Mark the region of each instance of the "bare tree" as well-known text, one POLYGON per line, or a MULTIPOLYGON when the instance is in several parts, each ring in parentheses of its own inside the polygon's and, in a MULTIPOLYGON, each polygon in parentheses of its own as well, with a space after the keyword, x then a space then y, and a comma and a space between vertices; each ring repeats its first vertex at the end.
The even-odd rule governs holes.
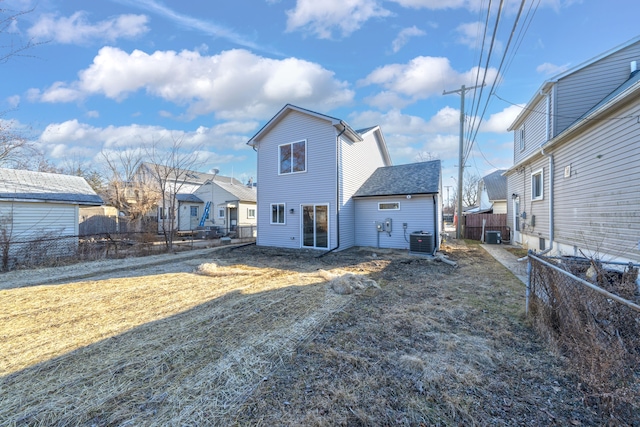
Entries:
POLYGON ((12 31, 12 27, 19 18, 32 12, 34 9, 22 10, 14 10, 1 7, 3 0, 0 0, 0 36, 0 63, 5 63, 11 58, 17 56, 28 56, 25 52, 36 46, 47 42, 35 42, 33 38, 25 41, 20 39, 18 34, 12 31))
POLYGON ((0 120, 0 167, 6 166, 13 167, 24 168, 30 162, 34 155, 39 155, 32 141, 27 138, 14 129, 11 121, 0 120))
POLYGON ((463 181, 463 189, 462 199, 463 205, 468 207, 477 205, 478 200, 478 185, 480 178, 477 174, 465 173, 463 181))
POLYGON ((107 172, 106 183, 102 192, 103 197, 107 203, 114 207, 128 219, 134 230, 139 231, 143 229, 145 216, 155 208, 160 193, 155 186, 136 175, 142 161, 140 150, 124 149, 120 151, 102 151, 101 155, 105 163, 107 172))
POLYGON ((160 194, 158 206, 161 210, 160 227, 163 234, 167 251, 173 250, 173 243, 178 224, 176 223, 179 204, 177 198, 189 178, 188 174, 199 166, 198 149, 186 146, 183 138, 172 138, 171 146, 165 149, 161 148, 158 142, 154 142, 146 150, 147 156, 150 160, 150 164, 145 164, 148 177, 155 185, 160 194))

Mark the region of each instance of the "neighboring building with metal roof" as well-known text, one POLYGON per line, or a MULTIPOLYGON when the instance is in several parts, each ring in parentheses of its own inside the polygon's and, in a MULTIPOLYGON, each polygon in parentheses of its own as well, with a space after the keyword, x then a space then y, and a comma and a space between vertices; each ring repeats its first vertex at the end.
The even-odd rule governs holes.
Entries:
POLYGON ((98 206, 103 204, 102 200, 82 177, 11 169, 0 169, 0 248, 7 248, 8 252, 0 251, 0 260, 4 268, 30 257, 38 257, 42 259, 48 257, 73 254, 78 246, 79 222, 79 206, 98 206))
POLYGON ((586 62, 544 83, 508 130, 514 130, 514 166, 507 170, 509 204, 508 221, 512 228, 512 240, 528 248, 554 254, 582 256, 628 262, 640 262, 640 192, 636 188, 640 178, 640 71, 640 36, 586 62))
POLYGON ((505 170, 497 170, 480 179, 478 183, 478 200, 479 204, 478 211, 480 213, 507 214, 507 179, 504 175, 505 170))

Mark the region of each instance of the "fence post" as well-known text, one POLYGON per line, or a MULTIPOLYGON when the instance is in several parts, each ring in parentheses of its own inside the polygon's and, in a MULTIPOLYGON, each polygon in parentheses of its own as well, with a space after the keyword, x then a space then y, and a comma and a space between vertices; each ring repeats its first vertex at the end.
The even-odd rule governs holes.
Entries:
MULTIPOLYGON (((529 312, 530 294, 531 286, 532 266, 531 257, 527 255, 527 269, 526 296, 526 301, 525 314, 527 317, 529 312)), ((531 252, 531 250, 529 250, 529 255, 531 252)))

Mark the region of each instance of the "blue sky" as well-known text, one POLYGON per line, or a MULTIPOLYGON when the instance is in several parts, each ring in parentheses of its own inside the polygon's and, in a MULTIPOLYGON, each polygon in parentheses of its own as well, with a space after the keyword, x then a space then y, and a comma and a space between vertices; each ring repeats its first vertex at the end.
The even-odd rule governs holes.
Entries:
POLYGON ((341 118, 357 129, 380 124, 395 165, 436 157, 443 162, 444 185, 454 185, 457 169, 460 96, 442 93, 472 85, 487 72, 484 93, 466 93, 468 124, 483 118, 465 165, 470 172, 479 176, 512 165, 512 134, 505 130, 545 80, 637 36, 637 2, 629 1, 527 0, 510 45, 509 40, 521 2, 505 0, 496 29, 499 0, 249 0, 205 2, 165 0, 0 0, 0 9, 29 10, 3 32, 0 45, 32 39, 43 43, 0 65, 0 120, 10 121, 15 129, 24 129, 52 163, 81 162, 99 168, 100 152, 179 139, 186 145, 201 148, 202 171, 218 168, 221 174, 245 180, 256 175, 256 155, 245 142, 287 103, 341 118), (481 46, 486 28, 485 50, 481 46), (489 48, 494 31, 495 43, 489 48))

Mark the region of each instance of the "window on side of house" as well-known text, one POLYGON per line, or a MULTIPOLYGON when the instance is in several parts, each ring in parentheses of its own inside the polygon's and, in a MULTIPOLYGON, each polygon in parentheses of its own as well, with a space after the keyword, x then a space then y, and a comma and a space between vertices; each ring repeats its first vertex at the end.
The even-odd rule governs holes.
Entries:
POLYGON ((531 174, 531 200, 543 200, 543 170, 541 169, 536 171, 531 174))
POLYGON ((252 219, 254 219, 256 213, 255 208, 248 208, 247 211, 247 218, 252 219))
POLYGON ((304 172, 306 171, 306 140, 305 140, 279 145, 279 174, 286 174, 304 172))
POLYGON ((190 209, 190 216, 193 217, 197 217, 198 215, 198 207, 196 206, 191 206, 190 209))
POLYGON ((378 205, 378 210, 400 210, 400 203, 398 202, 379 202, 378 205))
POLYGON ((271 204, 271 224, 285 224, 285 204, 283 203, 274 203, 276 204, 271 204))
POLYGON ((218 218, 224 218, 225 216, 225 210, 224 208, 220 208, 218 214, 218 218))
POLYGON ((524 151, 525 147, 525 130, 524 126, 519 129, 519 147, 520 151, 524 151))

